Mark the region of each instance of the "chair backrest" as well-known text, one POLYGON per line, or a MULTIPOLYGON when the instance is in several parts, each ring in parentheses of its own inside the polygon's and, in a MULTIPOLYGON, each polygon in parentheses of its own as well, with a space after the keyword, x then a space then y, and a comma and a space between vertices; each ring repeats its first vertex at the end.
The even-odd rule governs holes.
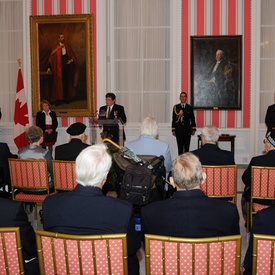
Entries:
POLYGON ((70 191, 74 189, 76 185, 76 184, 75 161, 74 161, 53 160, 52 163, 53 169, 53 173, 55 190, 58 191, 70 191))
POLYGON ((35 160, 31 159, 17 159, 9 158, 9 165, 11 180, 12 191, 15 189, 49 189, 48 180, 48 174, 47 163, 45 159, 39 159, 35 160))
POLYGON ((205 183, 201 184, 201 189, 207 196, 215 198, 227 198, 235 203, 236 203, 237 193, 237 165, 221 165, 217 166, 203 165, 202 168, 206 175, 206 179, 205 183))
POLYGON ((270 167, 252 166, 251 169, 251 195, 249 209, 250 224, 250 228, 251 228, 253 220, 253 216, 259 211, 263 209, 268 207, 269 205, 260 204, 255 202, 254 200, 256 199, 267 200, 275 200, 275 167, 270 167))
POLYGON ((251 173, 252 177, 251 186, 251 194, 253 198, 263 199, 267 199, 267 200, 275 198, 275 167, 270 167, 252 166, 251 169, 252 169, 251 173))
POLYGON ((171 274, 194 274, 192 275, 220 274, 233 275, 240 274, 241 248, 241 235, 236 235, 219 237, 203 238, 185 238, 165 236, 145 234, 145 251, 146 275, 171 274))
POLYGON ((275 236, 273 235, 255 234, 253 236, 253 243, 252 264, 252 274, 254 275, 258 274, 265 275, 275 274, 275 252, 274 248, 275 244, 275 236))
POLYGON ((81 274, 94 275, 99 274, 103 275, 116 274, 128 274, 128 268, 127 245, 126 234, 91 235, 77 235, 63 234, 51 232, 36 230, 36 236, 38 256, 41 275, 46 274, 81 274))
POLYGON ((18 227, 1 227, 0 230, 0 237, 1 235, 0 244, 0 273, 3 274, 24 274, 24 267, 22 249, 20 234, 20 228, 18 227))
POLYGON ((30 160, 16 159, 9 158, 9 166, 11 179, 12 199, 16 201, 35 203, 34 219, 37 220, 37 203, 42 203, 46 197, 50 194, 50 191, 48 181, 48 174, 47 163, 45 159, 30 160), (23 189, 26 191, 22 192, 18 191, 17 189, 23 189), (29 189, 29 193, 25 190, 29 189))

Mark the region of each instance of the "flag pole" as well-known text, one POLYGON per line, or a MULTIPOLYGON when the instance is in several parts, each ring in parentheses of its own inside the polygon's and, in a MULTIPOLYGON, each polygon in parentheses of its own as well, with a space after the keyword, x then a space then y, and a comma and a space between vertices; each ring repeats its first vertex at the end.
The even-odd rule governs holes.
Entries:
POLYGON ((29 123, 28 112, 27 99, 25 93, 21 67, 22 60, 19 58, 17 61, 19 66, 18 71, 17 79, 16 92, 15 98, 14 119, 14 142, 19 150, 21 148, 23 147, 28 144, 28 143, 25 137, 25 130, 29 123))
POLYGON ((20 69, 21 67, 21 65, 22 61, 19 57, 17 60, 19 67, 20 69))

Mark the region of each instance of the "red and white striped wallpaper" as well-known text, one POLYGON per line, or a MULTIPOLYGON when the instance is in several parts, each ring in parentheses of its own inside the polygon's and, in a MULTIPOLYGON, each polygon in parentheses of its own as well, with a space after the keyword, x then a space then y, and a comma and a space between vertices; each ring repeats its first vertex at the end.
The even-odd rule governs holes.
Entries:
MULTIPOLYGON (((202 127, 207 124, 213 124, 220 128, 250 128, 250 47, 251 1, 249 0, 182 0, 182 91, 190 91, 190 36, 199 35, 197 36, 208 35, 243 35, 243 60, 242 83, 242 110, 231 110, 227 111, 215 110, 196 110, 197 127, 202 127)), ((32 0, 32 15, 52 15, 81 14, 90 13, 94 14, 94 46, 95 52, 94 61, 94 72, 96 73, 96 5, 96 0, 32 0)), ((88 124, 87 118, 80 117, 68 118, 60 118, 60 127, 66 127, 73 122, 78 121, 88 124)), ((96 75, 95 77, 95 87, 96 85, 96 75)))
POLYGON ((190 44, 190 36, 217 35, 243 35, 243 50, 242 91, 242 110, 231 110, 227 111, 217 110, 196 110, 197 127, 203 127, 204 125, 211 124, 221 128, 250 128, 250 46, 251 40, 250 36, 251 22, 251 0, 182 0, 182 91, 190 91, 190 44))

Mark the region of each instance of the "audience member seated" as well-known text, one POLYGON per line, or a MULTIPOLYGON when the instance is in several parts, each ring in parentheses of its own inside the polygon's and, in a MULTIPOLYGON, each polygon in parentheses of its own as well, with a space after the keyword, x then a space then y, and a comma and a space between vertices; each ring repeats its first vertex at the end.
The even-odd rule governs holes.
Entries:
POLYGON ((200 186, 206 178, 206 174, 202 170, 201 164, 198 158, 189 151, 177 157, 172 164, 172 177, 170 177, 170 182, 177 190, 172 198, 152 203, 142 208, 141 213, 141 229, 144 234, 154 234, 171 236, 196 238, 220 236, 240 234, 239 223, 239 215, 236 205, 226 201, 213 199, 208 197, 200 190, 200 186))
MULTIPOLYGON (((256 156, 252 158, 248 166, 244 172, 242 176, 242 180, 245 185, 244 190, 242 197, 242 208, 244 219, 246 220, 247 213, 246 206, 246 202, 250 202, 251 186, 251 167, 254 166, 271 167, 275 166, 275 130, 273 130, 267 134, 265 139, 264 140, 264 154, 262 155, 256 156)), ((259 200, 258 203, 265 204, 269 205, 274 203, 274 201, 270 200, 259 200)))
MULTIPOLYGON (((5 186, 7 183, 9 190, 11 190, 10 179, 10 174, 9 169, 8 158, 17 158, 17 155, 11 153, 7 143, 4 143, 0 142, 0 182, 4 184, 5 186)), ((3 193, 5 193, 4 191, 3 193)))
POLYGON ((127 143, 124 146, 130 149, 135 153, 139 155, 153 155, 158 156, 162 155, 166 159, 164 164, 166 171, 166 177, 170 173, 172 163, 170 150, 168 144, 162 141, 158 140, 158 126, 157 122, 154 118, 149 116, 144 119, 141 125, 140 130, 140 135, 138 139, 127 143))
MULTIPOLYGON (((28 217, 24 209, 23 203, 13 201, 9 199, 0 198, 0 227, 20 227, 20 232, 22 248, 23 255, 25 268, 25 275, 35 275, 39 274, 39 269, 37 257, 36 245, 35 234, 30 222, 28 221, 28 217)), ((1 273, 2 275, 3 269, 1 273)))
MULTIPOLYGON (((26 138, 30 144, 18 150, 18 158, 21 159, 46 159, 47 163, 48 171, 49 182, 49 186, 51 193, 54 189, 53 179, 52 172, 52 157, 51 152, 47 149, 42 148, 41 145, 43 142, 43 132, 41 128, 37 126, 31 126, 26 130, 25 134, 26 138)), ((43 193, 46 191, 44 190, 35 190, 29 189, 27 190, 23 190, 23 192, 28 193, 43 193)))
POLYGON ((77 157, 81 151, 89 146, 86 142, 87 137, 85 134, 86 125, 83 124, 83 123, 77 122, 71 125, 70 125, 66 131, 70 136, 70 141, 67 143, 62 145, 56 146, 55 151, 55 159, 58 160, 64 160, 75 161, 77 157))
POLYGON ((44 221, 43 225, 44 230, 63 233, 84 235, 93 234, 102 234, 127 233, 129 264, 129 274, 139 274, 139 264, 136 254, 140 248, 140 241, 136 233, 132 214, 133 210, 131 204, 125 201, 109 196, 104 196, 101 190, 105 182, 112 163, 111 157, 108 153, 105 144, 99 144, 90 146, 83 150, 76 159, 76 178, 77 186, 72 192, 58 193, 47 197, 44 201, 42 206, 44 221))
POLYGON ((245 270, 243 274, 245 275, 252 274, 252 260, 253 238, 253 234, 258 234, 275 235, 275 206, 270 206, 270 207, 260 211, 255 215, 252 226, 250 234, 249 246, 248 246, 243 265, 245 270))
POLYGON ((199 158, 202 165, 228 165, 235 164, 234 157, 234 153, 230 151, 220 149, 217 144, 219 137, 219 132, 217 127, 210 125, 208 125, 203 128, 201 132, 201 142, 202 146, 198 149, 191 152, 193 153, 199 158))

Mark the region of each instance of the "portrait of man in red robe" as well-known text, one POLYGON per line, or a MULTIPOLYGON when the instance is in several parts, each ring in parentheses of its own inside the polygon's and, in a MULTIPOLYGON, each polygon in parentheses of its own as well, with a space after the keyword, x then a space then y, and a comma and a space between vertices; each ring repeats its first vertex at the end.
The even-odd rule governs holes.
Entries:
POLYGON ((31 34, 31 50, 32 72, 32 90, 33 106, 32 110, 34 115, 40 110, 40 101, 47 100, 51 105, 51 109, 56 112, 57 116, 63 117, 70 116, 90 116, 95 112, 93 111, 94 105, 94 85, 93 68, 94 68, 93 17, 90 13, 85 15, 63 15, 41 16, 30 16, 31 34))
POLYGON ((52 101, 54 101, 56 106, 57 106, 63 103, 68 103, 74 100, 76 95, 76 89, 78 84, 79 74, 79 68, 76 56, 72 49, 65 41, 65 37, 63 33, 58 34, 58 43, 52 50, 49 57, 49 66, 47 70, 48 73, 52 73, 54 77, 53 84, 52 97, 52 101))

